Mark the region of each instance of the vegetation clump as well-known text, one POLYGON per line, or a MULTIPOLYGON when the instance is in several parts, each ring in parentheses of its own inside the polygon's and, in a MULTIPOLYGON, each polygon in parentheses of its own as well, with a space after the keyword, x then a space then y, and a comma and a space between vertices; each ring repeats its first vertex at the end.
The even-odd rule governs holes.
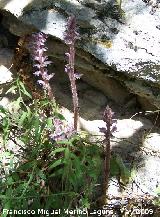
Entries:
MULTIPOLYGON (((106 192, 110 175, 110 139, 112 131, 111 127, 112 123, 112 111, 108 106, 104 113, 104 120, 106 123, 106 129, 101 129, 105 136, 106 147, 104 151, 102 145, 91 143, 88 139, 77 132, 77 128, 79 112, 78 98, 76 84, 76 79, 80 77, 75 71, 74 67, 75 63, 75 42, 78 36, 76 25, 75 17, 71 16, 68 21, 64 39, 65 43, 69 46, 69 51, 66 55, 68 59, 65 70, 69 77, 72 93, 74 116, 74 125, 69 125, 61 113, 50 85, 50 80, 55 74, 48 74, 47 66, 51 63, 45 53, 47 49, 45 45, 48 36, 43 33, 33 33, 30 39, 29 49, 32 59, 33 65, 36 70, 32 73, 38 77, 38 83, 44 91, 45 95, 44 99, 33 99, 31 95, 21 80, 18 77, 8 92, 14 91, 18 94, 18 98, 13 102, 13 109, 9 110, 0 106, 0 119, 3 136, 3 143, 1 148, 0 163, 0 203, 3 208, 2 216, 17 216, 11 211, 22 210, 31 210, 36 213, 27 213, 37 216, 40 209, 47 210, 49 213, 56 209, 61 209, 59 216, 68 216, 64 209, 91 209, 97 193, 97 187, 99 184, 99 179, 104 164, 104 172, 103 195, 106 198, 106 192), (30 99, 30 104, 26 103, 26 98, 30 99), (103 165, 103 155, 105 160, 103 165)), ((50 214, 44 212, 38 214, 48 215, 50 214)))

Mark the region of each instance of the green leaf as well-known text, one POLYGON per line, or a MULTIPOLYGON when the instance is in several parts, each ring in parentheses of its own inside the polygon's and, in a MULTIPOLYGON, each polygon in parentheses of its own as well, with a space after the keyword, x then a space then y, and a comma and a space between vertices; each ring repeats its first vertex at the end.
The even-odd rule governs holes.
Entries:
POLYGON ((36 173, 42 180, 46 180, 46 177, 42 170, 40 170, 36 173))
POLYGON ((32 119, 32 114, 34 113, 32 113, 30 108, 27 106, 25 106, 27 115, 27 122, 29 122, 30 123, 32 119))
POLYGON ((70 157, 72 160, 75 159, 80 160, 80 157, 77 157, 77 155, 70 151, 70 157))
POLYGON ((120 175, 120 169, 115 157, 112 157, 110 161, 110 172, 111 176, 115 176, 120 175))
POLYGON ((24 122, 27 117, 27 112, 23 112, 18 122, 18 125, 21 126, 22 126, 24 122))
POLYGON ((48 118, 46 122, 47 127, 51 129, 52 127, 53 129, 53 123, 52 118, 48 118))
POLYGON ((55 116, 61 120, 65 120, 65 118, 62 114, 58 113, 56 113, 55 116))
POLYGON ((77 180, 75 175, 73 174, 74 173, 70 174, 69 178, 69 182, 74 186, 74 190, 76 191, 78 186, 77 180))
POLYGON ((11 157, 11 153, 9 152, 2 152, 4 153, 0 154, 0 159, 1 159, 5 157, 11 157))
POLYGON ((54 173, 49 176, 50 177, 55 177, 56 175, 56 177, 60 175, 63 175, 64 171, 64 169, 62 168, 59 169, 54 172, 54 173))
POLYGON ((18 86, 14 85, 6 92, 6 94, 11 93, 13 93, 14 90, 18 88, 16 87, 18 86))
POLYGON ((20 104, 22 100, 20 96, 16 101, 13 102, 14 107, 14 111, 16 111, 21 107, 20 104))
POLYGON ((49 156, 54 155, 57 153, 62 152, 67 148, 65 148, 61 147, 63 148, 58 148, 53 151, 49 154, 49 156))
POLYGON ((56 161, 49 166, 49 169, 52 169, 62 164, 63 164, 63 159, 60 159, 56 161))
POLYGON ((120 169, 120 177, 124 183, 124 184, 129 181, 129 177, 130 179, 131 174, 129 170, 125 165, 122 160, 122 158, 118 155, 117 154, 116 161, 120 169))
POLYGON ((10 122, 9 118, 7 117, 8 116, 4 117, 2 122, 3 134, 3 141, 5 145, 7 139, 8 139, 9 132, 10 122))
POLYGON ((39 140, 41 136, 41 126, 40 121, 38 116, 35 116, 35 120, 34 118, 32 125, 33 123, 33 127, 35 130, 35 140, 38 141, 39 141, 39 140))
POLYGON ((15 182, 14 181, 12 177, 8 177, 7 181, 6 179, 6 183, 7 185, 11 185, 15 182))
POLYGON ((82 198, 82 203, 83 207, 88 208, 90 208, 90 204, 88 200, 88 198, 84 197, 86 198, 82 198))
POLYGON ((35 162, 33 161, 30 162, 28 162, 20 166, 18 170, 22 170, 22 171, 31 169, 31 167, 32 169, 35 164, 35 162))
POLYGON ((130 179, 132 180, 136 177, 137 171, 137 170, 134 166, 130 173, 130 179))
POLYGON ((7 112, 7 111, 1 104, 0 107, 0 112, 4 114, 8 113, 7 112))
POLYGON ((72 146, 72 141, 64 140, 60 141, 57 141, 57 144, 62 144, 63 146, 63 144, 72 146))
POLYGON ((11 196, 13 191, 12 187, 8 187, 10 188, 7 188, 6 192, 6 196, 10 196, 9 197, 11 196))
POLYGON ((14 162, 12 157, 10 160, 10 166, 9 164, 11 170, 12 169, 14 168, 14 162))
POLYGON ((3 117, 2 127, 3 125, 3 131, 6 131, 8 129, 9 125, 9 120, 6 116, 4 119, 3 117))
POLYGON ((65 149, 65 160, 68 160, 70 157, 70 151, 68 147, 65 149))
POLYGON ((88 172, 88 175, 95 180, 97 179, 97 174, 93 171, 92 170, 88 172))
POLYGON ((21 91, 24 92, 22 93, 32 99, 32 97, 29 92, 28 93, 24 85, 20 80, 19 83, 19 84, 22 89, 21 91))
POLYGON ((20 178, 17 173, 12 173, 12 177, 15 182, 19 180, 20 178))

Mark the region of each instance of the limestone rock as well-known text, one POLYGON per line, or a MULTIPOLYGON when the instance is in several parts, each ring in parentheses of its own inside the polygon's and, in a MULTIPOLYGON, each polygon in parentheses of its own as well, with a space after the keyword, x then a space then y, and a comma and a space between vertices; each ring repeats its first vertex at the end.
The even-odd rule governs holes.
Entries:
POLYGON ((9 69, 4 66, 4 65, 0 65, 0 84, 4 84, 8 82, 11 82, 12 80, 12 73, 8 70, 9 69))
POLYGON ((150 133, 148 134, 147 134, 143 141, 143 147, 144 147, 152 151, 153 152, 157 152, 158 155, 160 152, 160 134, 158 133, 150 133))
POLYGON ((128 138, 134 136, 139 130, 146 129, 150 129, 152 127, 152 123, 149 120, 145 119, 133 120, 135 119, 124 119, 120 120, 117 120, 117 124, 116 125, 117 129, 113 134, 113 136, 120 139, 124 138, 128 138))
MULTIPOLYGON (((121 148, 120 155, 124 160, 125 158, 126 165, 129 165, 130 161, 129 159, 133 158, 134 159, 133 164, 131 167, 132 174, 133 174, 123 193, 125 195, 135 195, 139 197, 148 194, 148 195, 152 195, 153 197, 157 196, 156 191, 156 190, 160 185, 160 170, 159 166, 160 160, 160 136, 159 131, 158 129, 154 129, 155 133, 150 133, 151 128, 153 131, 153 126, 149 125, 149 121, 145 120, 145 124, 148 124, 143 126, 146 127, 144 128, 149 127, 147 131, 145 133, 145 131, 141 134, 135 134, 136 135, 133 136, 138 138, 137 142, 135 144, 135 140, 130 140, 128 141, 128 145, 131 145, 134 141, 134 144, 133 149, 128 149, 127 144, 125 140, 120 142, 119 144, 123 144, 126 148, 121 148), (124 153, 128 153, 125 157, 124 153), (140 137, 137 135, 141 135, 140 137)), ((120 187, 117 187, 117 192, 119 188, 120 187)))
MULTIPOLYGON (((160 107, 160 103, 159 90, 160 86, 159 73, 160 57, 159 24, 160 17, 159 8, 159 2, 154 9, 154 13, 148 5, 143 1, 138 0, 128 1, 122 1, 121 9, 118 4, 107 1, 95 1, 61 0, 54 1, 34 0, 25 0, 20 3, 18 0, 13 0, 7 3, 0 1, 0 8, 4 16, 3 25, 16 35, 22 36, 35 30, 43 31, 51 36, 52 43, 55 42, 55 37, 63 42, 63 34, 65 30, 66 20, 69 15, 75 14, 79 28, 81 39, 77 44, 77 53, 81 54, 80 56, 84 72, 85 72, 86 66, 90 67, 92 62, 93 70, 98 72, 94 78, 87 75, 90 70, 86 71, 86 76, 82 79, 97 87, 107 95, 114 97, 113 90, 109 92, 110 87, 107 90, 107 79, 113 79, 122 86, 114 93, 118 95, 118 90, 128 88, 124 96, 124 91, 116 98, 121 99, 120 103, 124 103, 128 92, 135 94, 147 99, 147 101, 157 107, 160 107), (94 57, 94 61, 90 62, 86 55, 91 59, 94 57), (103 82, 98 82, 101 76, 103 82)), ((53 49, 49 47, 48 54, 53 55, 53 49)), ((115 82, 110 86, 118 87, 115 82)), ((77 67, 80 60, 80 58, 77 62, 77 67)), ((57 56, 61 57, 58 52, 57 56)))
MULTIPOLYGON (((156 195, 156 189, 160 184, 160 167, 159 169, 160 158, 155 156, 145 156, 144 159, 143 164, 137 164, 137 169, 135 178, 134 176, 135 184, 136 182, 139 186, 137 193, 140 194, 148 193, 151 195, 156 195)), ((134 188, 134 192, 136 188, 136 186, 135 185, 134 188)))

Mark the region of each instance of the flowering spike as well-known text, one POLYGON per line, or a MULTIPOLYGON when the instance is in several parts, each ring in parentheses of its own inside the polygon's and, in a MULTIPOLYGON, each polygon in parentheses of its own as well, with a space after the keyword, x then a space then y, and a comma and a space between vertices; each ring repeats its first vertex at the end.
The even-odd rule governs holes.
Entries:
POLYGON ((105 109, 103 116, 103 120, 106 124, 106 128, 100 128, 100 132, 104 133, 105 137, 105 142, 104 157, 105 155, 104 164, 103 182, 103 186, 102 191, 103 192, 102 199, 102 203, 105 204, 106 204, 106 193, 108 189, 109 180, 110 172, 110 168, 111 150, 111 144, 110 142, 111 136, 113 132, 116 128, 116 126, 111 124, 115 124, 115 121, 111 120, 113 119, 113 114, 112 110, 108 105, 105 109))
POLYGON ((66 27, 65 35, 64 36, 64 40, 66 44, 71 45, 69 44, 74 44, 77 38, 78 40, 79 36, 79 35, 76 30, 76 20, 75 15, 74 17, 73 15, 69 17, 66 27))
POLYGON ((48 95, 50 99, 52 99, 54 98, 53 95, 49 82, 49 81, 53 76, 54 74, 49 75, 48 73, 47 66, 52 63, 52 61, 48 61, 48 56, 44 54, 47 49, 47 47, 45 47, 45 43, 47 39, 48 36, 42 32, 36 33, 32 34, 31 41, 30 45, 29 45, 34 63, 34 67, 35 67, 38 69, 35 73, 34 71, 34 75, 39 76, 37 77, 41 76, 41 78, 42 79, 38 80, 38 83, 43 86, 41 87, 46 90, 47 90, 48 95))
POLYGON ((78 77, 75 73, 74 71, 75 59, 75 42, 79 35, 76 30, 76 21, 75 16, 72 15, 68 20, 65 33, 64 35, 64 39, 65 43, 69 46, 69 52, 65 54, 67 58, 67 62, 68 62, 65 66, 65 71, 68 75, 70 80, 72 95, 73 104, 74 110, 74 129, 77 131, 78 120, 79 114, 78 98, 77 91, 76 82, 75 82, 78 77))

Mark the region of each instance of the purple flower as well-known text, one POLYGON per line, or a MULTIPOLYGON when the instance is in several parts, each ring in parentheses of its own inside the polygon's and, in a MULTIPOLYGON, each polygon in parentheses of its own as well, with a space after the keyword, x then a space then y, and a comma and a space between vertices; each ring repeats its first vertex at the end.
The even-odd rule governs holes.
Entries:
POLYGON ((62 141, 66 139, 69 139, 75 132, 72 126, 68 125, 68 123, 57 118, 54 118, 53 125, 54 123, 54 133, 51 134, 50 137, 52 140, 57 142, 58 141, 62 141))
POLYGON ((71 45, 69 44, 74 44, 77 38, 78 40, 79 36, 79 35, 77 31, 76 30, 76 20, 75 15, 74 17, 73 15, 69 17, 66 27, 66 30, 64 36, 64 40, 66 44, 71 45))
POLYGON ((75 42, 79 35, 76 30, 76 20, 74 16, 70 16, 72 17, 69 17, 66 27, 66 30, 64 35, 64 39, 65 43, 69 46, 69 52, 66 53, 67 61, 68 62, 65 66, 65 71, 68 75, 70 80, 72 95, 74 114, 74 128, 77 132, 77 126, 79 113, 78 98, 76 83, 76 78, 80 78, 81 77, 76 74, 75 73, 74 69, 75 63, 75 42))
POLYGON ((41 75, 41 71, 37 71, 33 73, 35 76, 40 76, 41 75))
POLYGON ((30 49, 33 61, 34 61, 34 67, 38 69, 34 73, 34 75, 40 77, 40 78, 38 81, 38 82, 42 87, 44 89, 48 92, 48 95, 50 99, 54 99, 53 94, 50 86, 49 81, 54 75, 55 74, 48 74, 47 66, 52 63, 52 62, 48 60, 48 56, 44 54, 47 50, 47 47, 45 47, 45 43, 47 39, 48 36, 45 34, 41 32, 37 33, 32 34, 31 38, 30 49))
POLYGON ((39 80, 37 81, 39 85, 40 83, 41 86, 45 86, 45 82, 42 80, 39 80))
POLYGON ((69 61, 70 57, 70 53, 65 53, 66 60, 69 61))
POLYGON ((117 130, 116 123, 117 125, 117 120, 113 119, 114 113, 113 111, 112 113, 112 110, 108 105, 105 109, 103 116, 103 120, 106 124, 106 127, 100 128, 99 127, 100 132, 104 133, 106 137, 111 134, 117 130))
POLYGON ((80 72, 75 72, 74 75, 76 79, 80 79, 81 78, 83 74, 78 73, 80 72))
POLYGON ((65 55, 66 59, 68 63, 65 66, 65 72, 72 74, 72 77, 74 77, 74 73, 75 57, 75 43, 76 39, 80 38, 78 37, 79 35, 76 30, 76 22, 75 15, 74 17, 73 15, 69 17, 66 27, 66 30, 64 34, 64 40, 67 45, 69 45, 69 52, 66 52, 65 55))

